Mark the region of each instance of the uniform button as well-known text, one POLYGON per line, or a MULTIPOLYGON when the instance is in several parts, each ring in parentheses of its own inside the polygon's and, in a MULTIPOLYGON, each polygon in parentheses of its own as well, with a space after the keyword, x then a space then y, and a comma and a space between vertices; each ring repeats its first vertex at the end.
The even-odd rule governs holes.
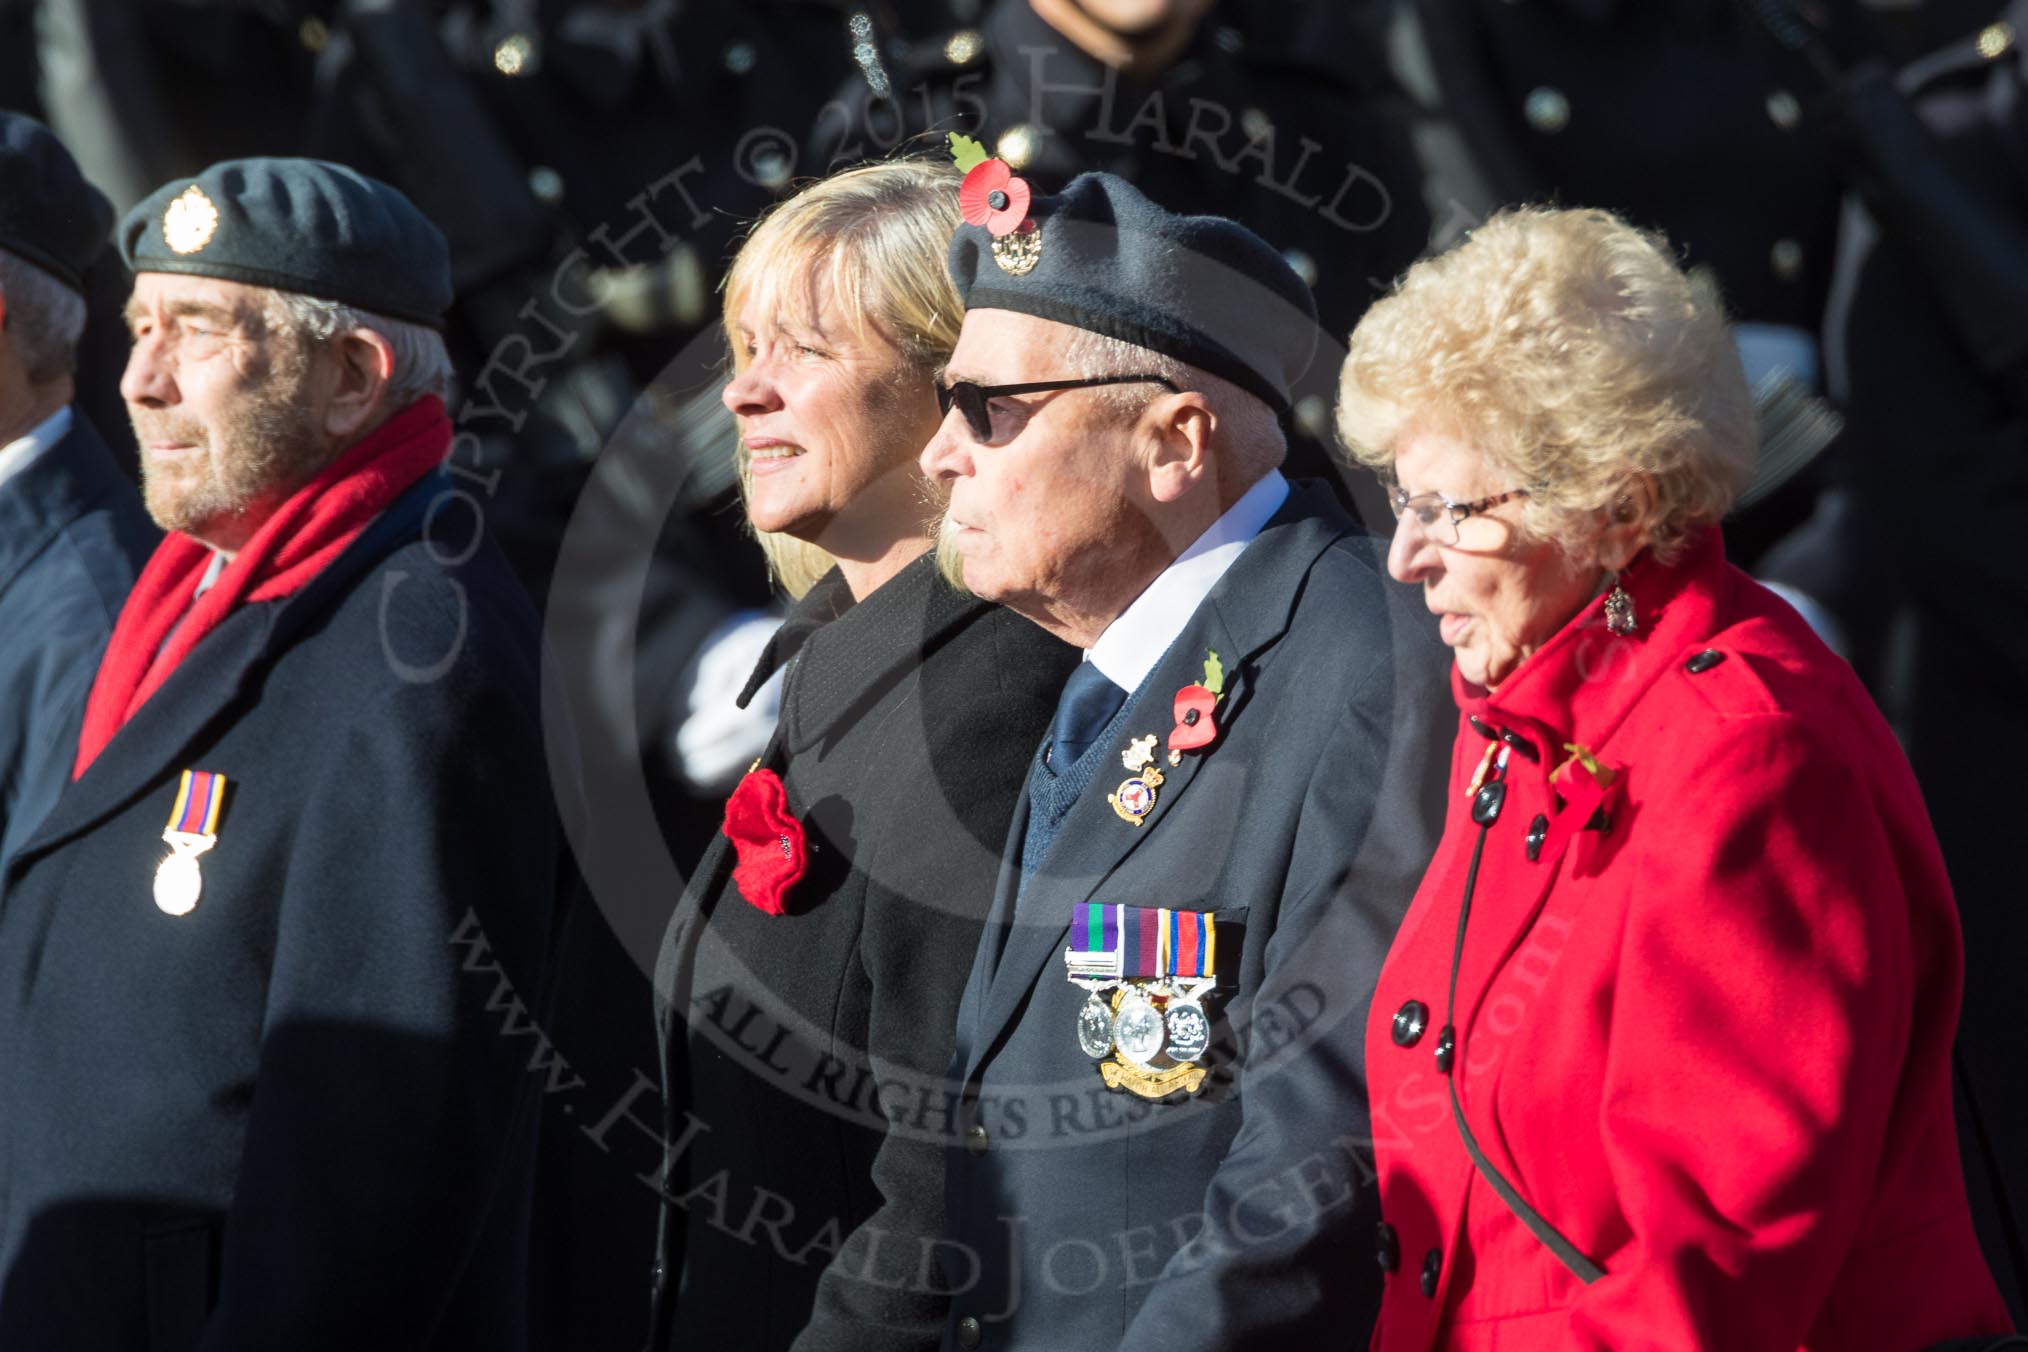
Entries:
POLYGON ((1977 50, 1982 57, 1988 60, 1997 60, 2013 47, 2015 36, 2012 26, 2005 22, 1996 22, 1981 30, 1976 41, 1977 50))
POLYGON ((752 71, 757 61, 757 53, 753 44, 743 41, 738 41, 726 46, 721 57, 723 66, 730 73, 736 76, 743 76, 752 71))
POLYGON ((1311 255, 1299 249, 1284 250, 1283 259, 1305 286, 1315 288, 1320 274, 1317 263, 1311 255))
POLYGON ((1376 1261, 1383 1272, 1391 1273, 1399 1269, 1400 1255, 1398 1238, 1392 1226, 1385 1222, 1378 1224, 1376 1243, 1376 1261))
POLYGON ((1035 128, 1026 123, 1017 123, 1008 129, 998 140, 995 147, 996 155, 1016 171, 1025 170, 1039 149, 1039 137, 1035 128))
POLYGON ((1785 131, 1794 129, 1801 121, 1801 106, 1796 97, 1786 89, 1778 89, 1768 95, 1765 106, 1771 121, 1778 128, 1785 131))
POLYGON ((1298 429, 1315 440, 1323 441, 1330 433, 1331 412, 1329 403, 1319 395, 1304 395, 1297 403, 1294 414, 1295 423, 1298 429))
POLYGON ((1454 1030, 1451 1025, 1446 1025, 1441 1031, 1435 1051, 1436 1064, 1439 1072, 1448 1075, 1454 1058, 1455 1041, 1454 1030))
POLYGON ((982 1330, 978 1318, 966 1316, 957 1321, 957 1341, 961 1347, 969 1349, 978 1347, 982 1340, 982 1330))
POLYGON ((1399 1047, 1406 1048, 1411 1047, 1419 1041, 1427 1027, 1428 1007, 1418 1000, 1410 999, 1401 1006, 1393 1017, 1391 1034, 1393 1042, 1399 1047))
POLYGON ((953 34, 947 41, 944 48, 945 58, 954 65, 966 65, 976 60, 984 50, 983 34, 978 29, 963 29, 953 34))
POLYGON ((1215 45, 1222 51, 1230 55, 1235 55, 1242 51, 1245 45, 1244 35, 1237 29, 1229 26, 1221 26, 1215 30, 1213 37, 1215 45))
POLYGON ((1420 1276, 1420 1287, 1425 1297, 1435 1298, 1441 1272, 1442 1260, 1440 1250, 1433 1248, 1426 1253, 1420 1276))
POLYGON ((1274 125, 1272 119, 1264 110, 1257 107, 1249 107, 1242 111, 1239 121, 1239 125, 1249 144, 1265 140, 1274 133, 1274 125))
POLYGON ((529 170, 528 180, 531 193, 540 201, 548 205, 555 205, 562 200, 565 190, 565 183, 561 175, 553 168, 543 165, 537 165, 529 170))
POLYGON ((512 77, 534 74, 538 64, 535 42, 531 36, 524 33, 513 33, 498 43, 493 52, 493 65, 501 75, 512 77))
POLYGON ((968 1128, 966 1135, 966 1147, 968 1152, 975 1157, 982 1156, 987 1152, 989 1141, 988 1133, 982 1125, 975 1124, 968 1128))
POLYGON ((1804 259, 1804 252, 1800 243, 1790 238, 1783 238, 1776 241, 1770 252, 1770 266, 1777 277, 1784 281, 1794 281, 1801 275, 1804 259))
POLYGON ((1524 103, 1524 116, 1531 128, 1540 133, 1552 135, 1559 133, 1569 125, 1571 111, 1569 101, 1563 92, 1553 87, 1543 86, 1529 92, 1524 103))
POLYGON ((303 20, 299 26, 298 33, 300 43, 305 49, 314 53, 321 53, 328 45, 330 34, 327 26, 322 19, 312 16, 303 20))
POLYGON ((1705 649, 1692 656, 1686 663, 1686 669, 1693 674, 1701 674, 1722 663, 1725 659, 1724 653, 1714 649, 1705 649))

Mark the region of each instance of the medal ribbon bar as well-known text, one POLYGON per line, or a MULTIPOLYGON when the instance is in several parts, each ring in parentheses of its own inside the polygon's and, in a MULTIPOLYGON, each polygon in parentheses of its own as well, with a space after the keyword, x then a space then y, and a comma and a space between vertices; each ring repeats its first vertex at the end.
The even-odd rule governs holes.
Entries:
POLYGON ((182 772, 180 785, 168 824, 168 830, 181 835, 215 839, 219 817, 227 781, 221 773, 187 769, 182 772))

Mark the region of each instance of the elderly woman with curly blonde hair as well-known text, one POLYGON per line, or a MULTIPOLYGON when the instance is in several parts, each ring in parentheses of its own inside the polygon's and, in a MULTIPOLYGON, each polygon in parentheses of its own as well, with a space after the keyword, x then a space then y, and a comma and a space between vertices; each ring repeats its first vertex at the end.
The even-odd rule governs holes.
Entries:
POLYGON ((1418 265, 1358 325, 1341 379, 1340 432, 1359 459, 1389 478, 1397 516, 1389 572, 1421 591, 1453 653, 1458 725, 1445 834, 1383 968, 1369 1022, 1367 1049, 1383 1218, 1375 1253, 1387 1275, 1377 1349, 1907 1349, 2008 1328, 1972 1233, 1953 1131, 1949 1068, 1963 966, 1957 914, 1933 834, 1902 752, 1853 675, 1784 603, 1726 562, 1716 525, 1750 470, 1756 440, 1752 403, 1716 302, 1691 284, 1660 241, 1601 211, 1521 209, 1497 215, 1454 251, 1418 265))

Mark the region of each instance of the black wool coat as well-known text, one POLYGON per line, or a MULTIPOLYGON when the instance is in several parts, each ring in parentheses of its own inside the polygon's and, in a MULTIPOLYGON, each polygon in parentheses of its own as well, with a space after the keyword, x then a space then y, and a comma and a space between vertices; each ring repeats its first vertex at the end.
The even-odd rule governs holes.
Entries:
POLYGON ((945 1080, 955 1016, 1024 774, 1078 653, 1020 617, 950 589, 925 555, 856 605, 835 571, 798 604, 755 675, 788 665, 780 726, 761 763, 779 774, 814 853, 782 916, 767 914, 744 899, 730 878, 735 853, 721 835, 704 858, 666 933, 657 972, 671 1147, 665 1170, 656 1347, 737 1352, 934 1348, 947 1308, 930 1256, 942 1224, 943 1149, 955 1132, 955 1093, 945 1080))
POLYGON ((159 537, 132 484, 125 480, 104 441, 78 409, 68 434, 0 486, 0 864, 38 823, 68 783, 85 696, 119 610, 159 537))
POLYGON ((532 609, 491 545, 449 538, 456 512, 424 515, 448 481, 432 475, 402 497, 316 579, 288 599, 242 606, 203 640, 73 784, 7 867, 0 939, 0 1347, 91 1352, 520 1348, 534 1080, 529 1071, 531 1019, 564 863, 538 723, 538 632, 532 609), (219 771, 231 780, 196 908, 179 917, 157 907, 152 886, 181 770, 219 771))
POLYGON ((1317 485, 1301 484, 1211 590, 1088 755, 1099 763, 1042 859, 1019 858, 1031 815, 1025 802, 1010 827, 1010 854, 960 1008, 952 1074, 963 1087, 962 1144, 948 1151, 947 1242, 935 1255, 953 1292, 946 1351, 1272 1352, 1362 1346, 1377 1312, 1381 1277, 1371 1247, 1380 1220, 1365 1085, 1365 1021, 1380 965, 1435 844, 1453 709, 1443 674, 1447 657, 1418 593, 1384 576, 1382 543, 1362 535, 1317 485), (1216 927, 1207 1078, 1194 1098, 1179 1090, 1158 1103, 1111 1088, 1077 1036, 1089 992, 1067 979, 1074 909, 1084 902, 1210 912, 1216 927), (1175 693, 1201 680, 1209 652, 1219 653, 1224 679, 1209 746, 1157 762, 1165 777, 1139 827, 1122 820, 1106 799, 1126 781, 1136 744, 1161 751, 1175 727, 1175 693))

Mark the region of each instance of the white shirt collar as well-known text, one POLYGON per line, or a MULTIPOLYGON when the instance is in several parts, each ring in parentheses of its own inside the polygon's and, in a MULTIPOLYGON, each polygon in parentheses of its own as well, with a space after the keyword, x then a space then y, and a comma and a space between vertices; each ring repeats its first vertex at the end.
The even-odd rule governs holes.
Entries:
POLYGON ((0 486, 7 482, 47 449, 58 443, 69 433, 73 418, 71 407, 66 405, 34 427, 24 436, 0 448, 0 486))
POLYGON ((1115 684, 1132 693, 1180 633, 1216 583, 1284 503, 1291 489, 1279 471, 1271 469, 1179 556, 1104 631, 1084 656, 1115 684))

